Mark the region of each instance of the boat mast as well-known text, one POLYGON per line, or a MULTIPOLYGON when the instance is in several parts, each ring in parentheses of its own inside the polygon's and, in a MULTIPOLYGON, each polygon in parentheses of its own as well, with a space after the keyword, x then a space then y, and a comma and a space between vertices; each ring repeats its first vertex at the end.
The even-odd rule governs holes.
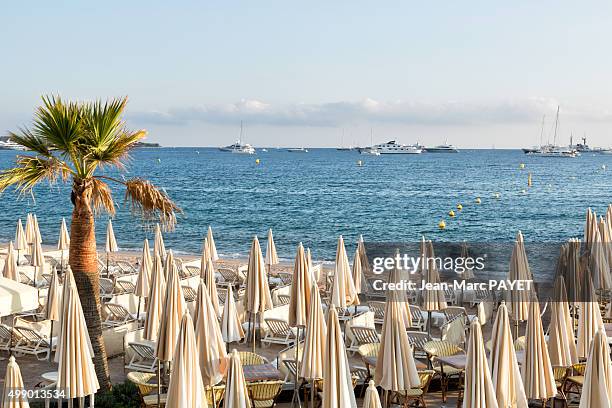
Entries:
POLYGON ((239 145, 242 145, 243 127, 243 122, 241 119, 240 128, 239 145))
POLYGON ((558 127, 559 111, 559 107, 558 105, 556 116, 554 132, 554 138, 553 145, 556 146, 557 131, 558 127))
POLYGON ((544 126, 545 122, 545 116, 547 115, 543 115, 541 126, 540 141, 540 147, 542 147, 543 139, 544 126))

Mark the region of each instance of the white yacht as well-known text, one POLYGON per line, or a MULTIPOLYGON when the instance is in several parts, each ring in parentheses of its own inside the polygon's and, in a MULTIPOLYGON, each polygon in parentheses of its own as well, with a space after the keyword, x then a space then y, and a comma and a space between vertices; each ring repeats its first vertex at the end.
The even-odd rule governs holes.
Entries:
POLYGON ((445 142, 444 144, 432 147, 426 147, 425 150, 428 153, 459 153, 458 149, 454 146, 445 142))
POLYGON ((308 153, 308 149, 302 147, 300 148, 288 148, 287 150, 288 152, 297 153, 308 153))
POLYGON ((0 150, 11 150, 24 151, 28 150, 27 148, 14 142, 10 140, 5 140, 7 141, 0 140, 0 150))
POLYGON ((360 148, 358 149, 360 154, 367 155, 380 156, 381 154, 379 150, 377 148, 373 147, 368 147, 364 148, 360 148))
POLYGON ((378 144, 371 147, 371 149, 375 149, 381 154, 418 154, 422 153, 422 149, 416 146, 412 145, 399 144, 394 139, 385 143, 378 144))
POLYGON ((254 147, 249 144, 242 144, 243 127, 243 123, 241 121, 240 133, 240 137, 238 141, 231 145, 219 148, 220 151, 229 152, 239 154, 247 154, 251 155, 256 152, 254 147))

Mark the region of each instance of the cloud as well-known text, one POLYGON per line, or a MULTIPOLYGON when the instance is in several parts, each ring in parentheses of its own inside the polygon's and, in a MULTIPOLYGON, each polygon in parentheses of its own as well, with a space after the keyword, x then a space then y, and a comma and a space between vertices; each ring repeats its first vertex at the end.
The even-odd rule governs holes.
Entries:
MULTIPOLYGON (((353 125, 361 123, 435 126, 532 123, 539 120, 545 114, 550 117, 554 115, 559 102, 552 98, 536 97, 519 100, 496 101, 492 102, 452 101, 438 103, 411 101, 400 101, 384 102, 368 98, 358 101, 343 101, 314 104, 299 103, 285 104, 272 104, 256 99, 245 99, 229 104, 214 104, 170 109, 166 111, 137 112, 130 115, 130 119, 152 124, 181 125, 197 122, 218 125, 233 125, 242 120, 251 125, 329 127, 353 125)), ((574 107, 563 104, 562 114, 565 119, 574 119, 596 121, 612 121, 612 115, 609 111, 580 107, 574 107)))

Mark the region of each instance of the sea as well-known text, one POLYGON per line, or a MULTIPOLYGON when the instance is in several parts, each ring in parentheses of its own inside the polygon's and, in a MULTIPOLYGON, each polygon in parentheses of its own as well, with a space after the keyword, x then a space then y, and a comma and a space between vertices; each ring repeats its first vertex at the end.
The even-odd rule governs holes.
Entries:
MULTIPOLYGON (((584 154, 577 158, 526 157, 520 150, 462 150, 456 154, 439 154, 365 156, 353 151, 311 148, 307 153, 292 153, 285 149, 269 148, 252 155, 237 155, 210 148, 140 148, 132 152, 123 174, 105 168, 102 173, 115 177, 145 177, 163 189, 182 209, 175 231, 164 233, 166 247, 180 253, 200 253, 207 226, 212 226, 219 254, 229 257, 246 257, 254 235, 259 237, 264 249, 267 230, 272 227, 279 257, 291 261, 299 242, 312 249, 313 259, 334 260, 338 236, 343 235, 349 255, 353 253, 360 234, 368 242, 417 242, 423 236, 435 242, 512 242, 518 231, 522 231, 528 248, 532 244, 564 241, 572 237, 582 237, 585 213, 588 206, 602 215, 612 200, 612 155, 584 154), (447 225, 443 230, 438 227, 441 220, 447 225), (533 185, 527 186, 530 173, 533 185), (448 216, 452 209, 456 217, 448 216)), ((13 240, 17 218, 24 220, 29 211, 37 214, 44 244, 56 244, 62 217, 69 223, 72 209, 69 186, 59 182, 53 185, 42 184, 30 195, 20 196, 10 189, 0 195, 0 241, 13 240)), ((117 207, 113 225, 119 248, 129 250, 140 249, 144 238, 153 238, 152 230, 131 213, 121 185, 113 185, 117 207)), ((103 246, 108 215, 97 216, 96 234, 98 245, 103 246)), ((0 170, 12 167, 18 152, 0 150, 0 170)))

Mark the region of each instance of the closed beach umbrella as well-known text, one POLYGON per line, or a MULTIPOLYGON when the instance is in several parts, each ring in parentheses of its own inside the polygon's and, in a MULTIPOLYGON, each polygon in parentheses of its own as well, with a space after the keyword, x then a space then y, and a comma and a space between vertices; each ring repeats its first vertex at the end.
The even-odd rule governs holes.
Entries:
POLYGON ((595 217, 595 215, 591 209, 592 208, 588 208, 586 214, 584 233, 584 241, 586 249, 590 249, 590 245, 594 238, 593 233, 594 235, 594 225, 595 225, 593 221, 595 217))
POLYGON ((15 281, 20 283, 20 277, 18 271, 18 267, 17 260, 13 246, 12 240, 9 244, 4 264, 3 271, 3 275, 4 277, 15 281))
POLYGON ((515 351, 511 332, 510 321, 506 305, 503 301, 498 309, 492 332, 491 339, 490 370, 492 379, 492 383, 495 390, 497 403, 499 407, 504 407, 527 408, 528 404, 515 351))
POLYGON ((586 367, 583 386, 581 391, 580 408, 590 408, 594 407, 603 408, 612 408, 612 363, 610 357, 610 350, 607 337, 604 330, 599 330, 595 335, 591 344, 586 367))
POLYGON ((30 212, 29 214, 28 212, 26 221, 25 230, 26 241, 29 247, 29 253, 31 252, 31 248, 35 241, 35 235, 36 235, 33 216, 30 212))
POLYGON ((267 238, 266 252, 265 259, 265 263, 268 267, 268 274, 271 270, 271 266, 279 263, 279 261, 271 227, 268 231, 267 238))
POLYGON ((232 286, 228 285, 226 300, 224 305, 221 323, 221 331, 223 340, 227 343, 235 342, 239 341, 245 337, 245 334, 240 321, 237 311, 233 295, 232 286))
MULTIPOLYGON (((58 279, 56 271, 52 269, 51 273, 51 277, 46 299, 44 310, 44 315, 45 319, 51 321, 49 336, 50 340, 53 336, 53 329, 54 321, 59 321, 61 312, 60 307, 60 292, 58 279)), ((49 361, 51 358, 51 353, 49 353, 49 361)))
POLYGON ((334 307, 330 305, 328 316, 328 327, 326 341, 324 367, 324 375, 322 404, 322 408, 357 408, 355 396, 352 385, 351 375, 345 345, 339 323, 338 315, 334 307))
POLYGON ((0 402, 0 407, 5 408, 29 408, 29 404, 26 393, 20 369, 16 361, 14 356, 10 355, 8 364, 7 364, 2 393, 2 399, 0 402))
POLYGON ((31 260, 31 264, 34 268, 34 285, 36 286, 38 281, 39 281, 38 277, 42 276, 43 268, 45 264, 42 246, 40 241, 36 240, 35 241, 32 246, 31 260))
POLYGON ((539 303, 534 294, 532 299, 529 303, 529 312, 527 317, 526 344, 522 366, 522 374, 526 397, 529 399, 540 400, 546 400, 555 396, 557 393, 554 376, 542 325, 539 303))
POLYGON ((334 281, 332 290, 331 303, 334 306, 340 308, 345 308, 352 305, 359 305, 359 298, 352 277, 348 259, 345 248, 343 238, 341 235, 338 240, 335 264, 334 281))
POLYGON ((303 378, 310 381, 323 378, 324 372, 323 372, 325 352, 325 345, 324 341, 327 335, 327 327, 324 316, 319 291, 317 286, 313 285, 311 289, 310 302, 310 306, 304 344, 304 349, 302 355, 302 364, 300 372, 303 378))
POLYGON ((549 330, 549 336, 548 345, 551 364, 558 367, 568 367, 579 362, 578 360, 573 328, 565 287, 564 278, 559 275, 555 281, 553 295, 553 300, 551 303, 551 320, 549 330))
POLYGON ((217 313, 215 312, 205 284, 201 279, 200 281, 196 302, 197 314, 195 325, 196 341, 202 380, 206 386, 213 386, 221 381, 225 373, 225 368, 227 356, 224 343, 218 321, 217 313))
POLYGON ((33 222, 34 236, 36 241, 37 241, 40 243, 42 243, 42 238, 39 226, 38 220, 36 214, 33 214, 33 218, 32 216, 33 222))
POLYGON ((164 303, 161 322, 157 341, 156 356, 161 361, 167 362, 172 360, 175 350, 182 317, 186 309, 185 301, 179 279, 178 272, 174 264, 174 257, 171 249, 167 256, 167 263, 168 273, 164 303))
MULTIPOLYGON (((401 309, 403 313, 404 319, 404 324, 406 328, 412 327, 412 316, 411 314, 407 291, 403 290, 387 290, 387 301, 391 301, 399 303, 402 307, 401 309)), ((408 277, 405 275, 409 272, 404 269, 400 270, 396 267, 391 270, 389 277, 389 283, 395 284, 399 284, 403 281, 407 281, 408 277)))
POLYGON ((223 408, 247 408, 251 406, 250 403, 242 366, 239 354, 234 349, 228 358, 228 368, 226 378, 226 385, 223 408))
POLYGON ((118 247, 113 228, 111 219, 109 219, 107 226, 106 235, 105 250, 107 254, 113 252, 118 252, 118 247))
POLYGON ((161 259, 162 259, 162 264, 165 259, 166 255, 166 251, 162 234, 161 228, 159 224, 156 224, 155 232, 154 245, 154 255, 158 253, 161 259))
POLYGON ((261 249, 257 236, 255 236, 252 243, 249 255, 248 266, 246 281, 246 291, 243 300, 244 310, 253 316, 251 328, 252 332, 253 350, 255 346, 255 327, 257 315, 262 316, 265 311, 271 309, 273 305, 265 271, 265 264, 261 249))
POLYGON ((201 269, 201 277, 204 281, 212 306, 216 316, 221 316, 221 310, 219 304, 218 296, 215 278, 215 272, 212 259, 209 256, 203 269, 201 269))
POLYGON ((612 269, 612 225, 607 222, 603 217, 600 217, 599 226, 599 230, 602 243, 602 249, 605 255, 608 266, 612 269))
POLYGON ((173 359, 174 363, 169 382, 166 407, 171 408, 205 408, 208 406, 206 398, 204 394, 203 382, 197 357, 197 350, 192 318, 187 310, 181 320, 180 329, 177 341, 175 354, 173 359))
POLYGON ((99 386, 92 360, 93 352, 81 304, 72 272, 68 267, 65 277, 64 284, 65 288, 63 296, 62 307, 61 328, 55 358, 58 363, 58 373, 57 390, 63 393, 63 398, 78 398, 97 393, 99 386))
MULTIPOLYGON (((469 249, 467 242, 464 241, 461 246, 461 258, 465 260, 470 258, 469 249)), ((463 272, 462 277, 465 281, 466 280, 474 279, 475 276, 472 268, 465 267, 465 271, 463 272)))
MULTIPOLYGON (((512 282, 517 281, 524 281, 532 279, 528 267, 523 238, 522 233, 519 231, 516 238, 511 256, 510 265, 508 276, 508 280, 512 282)), ((518 322, 526 320, 529 312, 529 308, 530 292, 522 289, 510 289, 508 302, 509 301, 511 316, 516 324, 516 337, 518 337, 518 322)))
POLYGON ((424 289, 422 309, 428 312, 427 327, 427 331, 431 332, 431 312, 446 309, 447 307, 444 290, 439 288, 440 278, 435 259, 435 255, 432 241, 427 241, 425 244, 425 254, 426 264, 424 272, 425 273, 424 280, 429 284, 435 285, 434 288, 428 289, 424 289))
POLYGON ((67 250, 69 249, 70 243, 70 239, 66 223, 65 218, 62 218, 62 221, 60 227, 60 232, 58 240, 57 249, 62 251, 67 250))
POLYGON ((570 239, 567 244, 567 264, 564 275, 568 300, 570 307, 576 307, 581 298, 582 289, 582 273, 580 265, 580 252, 581 242, 577 239, 570 239))
POLYGON ((419 386, 420 382, 415 363, 412 349, 407 336, 405 324, 405 310, 400 302, 398 302, 391 298, 386 302, 384 318, 381 334, 380 346, 374 378, 375 382, 385 390, 390 391, 403 391, 419 386))
POLYGON ((306 258, 303 245, 300 243, 297 249, 294 265, 290 296, 288 323, 292 327, 303 327, 307 324, 311 296, 310 295, 312 284, 308 270, 306 258))
POLYGON ((607 255, 604 250, 605 248, 598 228, 595 228, 593 235, 593 241, 591 242, 588 262, 591 273, 593 286, 595 290, 608 290, 612 288, 612 282, 610 276, 610 268, 607 259, 607 255))
POLYGON ((359 248, 357 248, 353 259, 352 272, 352 277, 354 284, 356 293, 361 295, 362 291, 362 278, 363 274, 360 256, 359 248))
POLYGON ((591 342, 594 337, 596 332, 604 328, 603 320, 597 300, 589 277, 587 277, 583 283, 583 298, 579 305, 579 315, 577 335, 577 353, 579 358, 587 358, 591 342))
POLYGON ((470 333, 465 372, 465 386, 463 404, 463 408, 497 408, 498 404, 495 393, 487 361, 482 337, 481 326, 477 321, 473 321, 470 326, 470 333))
POLYGON ((147 298, 143 338, 153 341, 157 341, 159 329, 164 311, 164 305, 166 285, 161 258, 160 258, 159 254, 155 254, 151 276, 151 281, 147 298))
POLYGON ((18 257, 17 262, 19 262, 20 251, 27 251, 28 247, 25 231, 24 231, 21 219, 19 219, 17 223, 15 235, 15 249, 18 253, 18 257))
POLYGON ((142 298, 147 298, 150 288, 151 275, 153 267, 148 240, 145 238, 143 245, 142 259, 140 264, 135 287, 135 295, 142 298))
POLYGON ((362 235, 360 235, 358 240, 357 249, 359 253, 361 267, 364 275, 368 276, 371 274, 371 270, 369 262, 365 245, 364 239, 362 235))
POLYGON ((374 381, 370 380, 364 396, 363 408, 382 408, 382 406, 374 381))
POLYGON ((219 258, 216 247, 211 226, 208 227, 207 236, 208 247, 210 255, 210 256, 213 261, 217 261, 219 258))

